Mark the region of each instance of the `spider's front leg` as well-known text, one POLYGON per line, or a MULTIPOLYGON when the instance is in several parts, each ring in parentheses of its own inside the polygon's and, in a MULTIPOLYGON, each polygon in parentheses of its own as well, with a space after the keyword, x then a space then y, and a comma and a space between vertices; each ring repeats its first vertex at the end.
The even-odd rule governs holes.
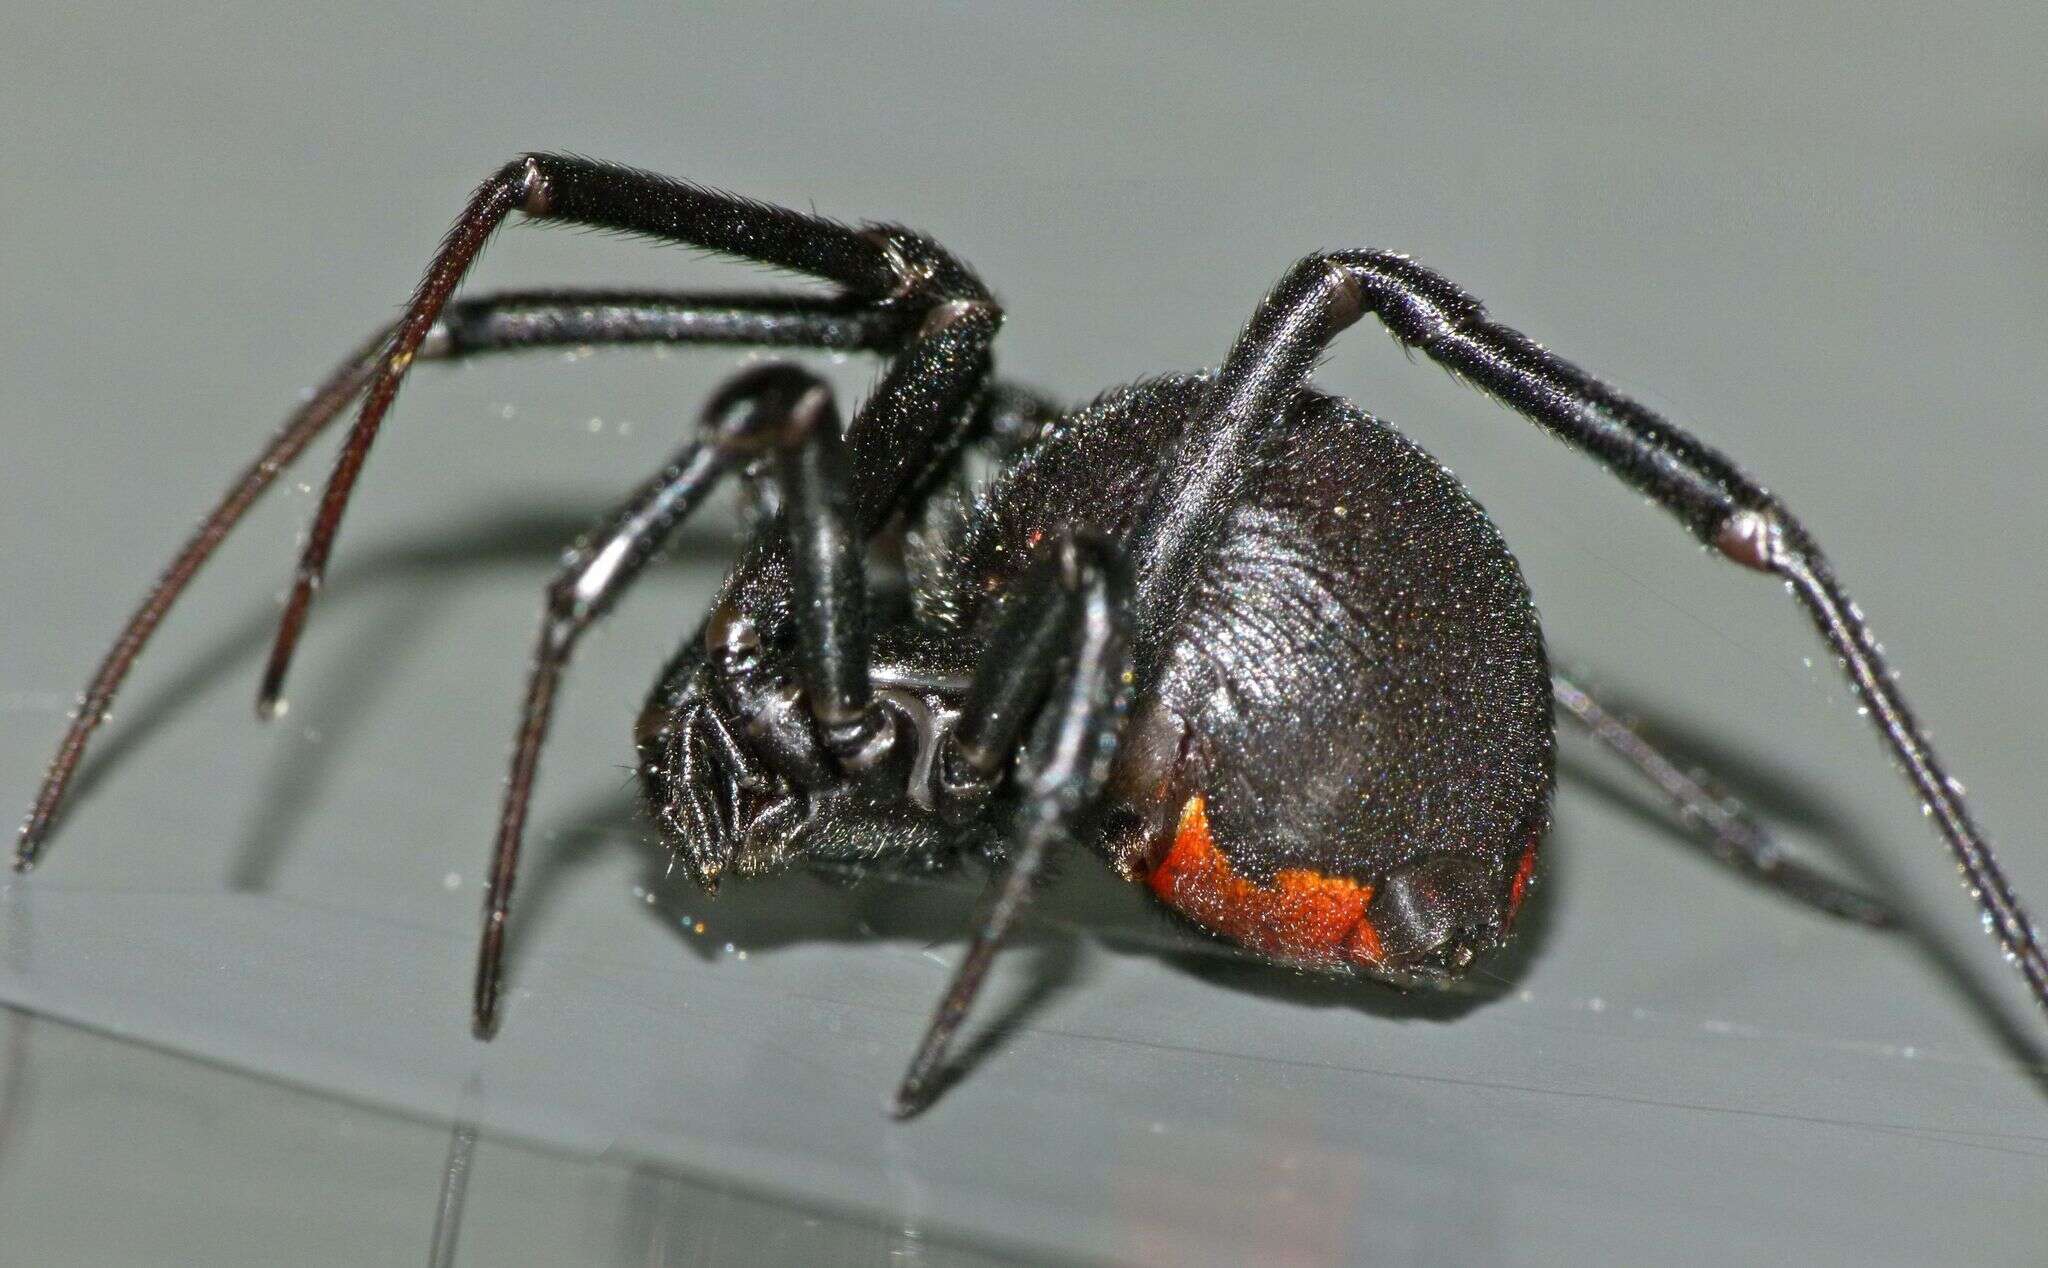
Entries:
POLYGON ((777 372, 783 367, 768 367, 724 388, 707 406, 698 436, 565 553, 560 570, 546 590, 546 600, 515 743, 485 897, 485 915, 474 990, 473 1029, 487 1039, 495 1028, 505 926, 538 762, 560 680, 581 635, 616 603, 668 540, 720 481, 775 447, 792 430, 837 432, 838 420, 829 399, 777 372))
POLYGON ((1072 838, 1100 794, 1118 739, 1129 696, 1129 580, 1121 553, 1100 540, 1068 534, 1019 582, 1004 611, 995 618, 959 724, 942 753, 942 780, 952 796, 967 801, 993 792, 1006 770, 1012 773, 1017 795, 1005 870, 992 886, 972 941, 943 996, 893 1101, 892 1112, 900 1119, 920 1113, 936 1096, 947 1050, 981 986, 996 952, 1029 900, 1050 850, 1072 838))
MULTIPOLYGON (((798 671, 808 704, 809 720, 778 705, 771 686, 735 664, 725 664, 741 714, 756 725, 756 741, 771 762, 817 780, 833 761, 845 767, 869 766, 886 756, 895 735, 884 723, 870 688, 863 557, 867 538, 854 496, 855 466, 828 383, 792 364, 769 364, 743 373, 717 392, 705 407, 699 436, 570 550, 549 588, 505 794, 487 891, 473 1002, 473 1029, 486 1039, 495 1031, 504 935, 531 794, 559 680, 581 635, 606 612, 719 480, 747 468, 757 469, 781 507, 781 542, 759 541, 753 549, 786 548, 798 671)), ((730 622, 720 639, 724 653, 740 655, 749 632, 730 622)))
POLYGON ((852 300, 917 314, 917 323, 869 409, 871 428, 856 420, 852 439, 862 474, 855 500, 885 515, 896 499, 932 474, 936 444, 956 411, 967 406, 988 372, 988 345, 1001 318, 980 280, 935 243, 894 225, 855 227, 630 168, 556 154, 528 154, 504 166, 478 188, 431 262, 368 379, 363 404, 323 492, 280 623, 259 694, 259 708, 273 711, 356 481, 403 378, 424 351, 450 298, 496 228, 516 211, 531 218, 620 231, 691 245, 791 270, 837 285, 852 300), (908 397, 948 391, 958 394, 938 402, 908 397), (870 452, 863 443, 870 432, 888 442, 870 452))
MULTIPOLYGON (((451 302, 422 343, 417 360, 446 362, 499 353, 562 347, 713 344, 895 354, 917 341, 936 336, 971 369, 994 326, 969 331, 963 348, 958 332, 931 334, 932 315, 872 300, 759 293, 554 290, 487 295, 451 302)), ((105 718, 133 665, 190 583, 244 516, 373 380, 395 333, 395 326, 373 336, 329 375, 290 416, 212 508, 134 610, 90 680, 19 832, 15 868, 25 871, 35 863, 94 734, 105 718)), ((1001 445, 1017 443, 1060 412, 1054 404, 1016 385, 992 384, 974 400, 969 432, 1001 445)), ((948 378, 945 390, 961 390, 948 378)))

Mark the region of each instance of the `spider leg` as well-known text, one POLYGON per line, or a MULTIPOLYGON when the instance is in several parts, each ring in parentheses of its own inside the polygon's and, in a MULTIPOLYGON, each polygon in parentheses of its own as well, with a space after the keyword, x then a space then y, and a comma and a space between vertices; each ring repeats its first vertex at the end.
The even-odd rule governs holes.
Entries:
MULTIPOLYGON (((889 225, 858 228, 630 168, 556 154, 529 154, 507 164, 479 186, 432 260, 374 367, 358 416, 327 483, 289 594, 259 694, 259 709, 274 710, 314 593, 319 586, 350 496, 388 408, 457 287, 497 227, 515 211, 535 218, 645 235, 800 272, 841 287, 848 296, 916 312, 926 318, 891 375, 936 356, 979 361, 985 375, 988 343, 1000 318, 983 285, 963 266, 929 240, 889 225), (954 347, 978 334, 981 347, 954 347)), ((855 450, 874 474, 860 501, 893 502, 892 478, 921 476, 932 447, 910 445, 874 457, 901 460, 869 463, 857 436, 855 450)), ((952 382, 979 381, 973 374, 953 376, 952 382)))
POLYGON ((450 302, 421 344, 418 360, 453 359, 484 353, 583 345, 692 344, 884 352, 900 347, 916 326, 917 313, 858 299, 758 292, 700 293, 580 290, 499 292, 450 302))
MULTIPOLYGON (((452 361, 489 353, 594 345, 709 343, 848 351, 891 351, 915 334, 917 314, 864 301, 762 293, 698 294, 667 292, 567 290, 499 293, 451 302, 421 344, 418 360, 452 361)), ((396 329, 379 331, 346 359, 307 397, 220 499, 158 578, 127 622, 88 684, 19 832, 14 867, 26 871, 36 862, 86 750, 134 663, 175 602, 232 529, 263 494, 367 387, 396 329)), ((991 404, 977 408, 975 427, 1003 436, 1058 412, 1025 389, 998 384, 991 387, 991 404)))
POLYGON ((485 896, 485 913, 474 992, 473 1029, 486 1039, 493 1032, 502 961, 504 932, 531 793, 560 678, 582 633, 608 610, 706 494, 745 457, 743 449, 700 437, 684 446, 657 475, 647 481, 566 553, 560 571, 546 589, 546 602, 516 736, 485 896))
POLYGON ((1049 851, 1070 839, 1100 792, 1114 749, 1128 695, 1127 581, 1121 556, 1102 542, 1069 536, 1019 584, 1016 600, 991 633, 959 726, 943 757, 952 790, 988 789, 1028 728, 1031 735, 1016 775, 1019 795, 1006 868, 990 890, 976 932, 939 1005, 892 1103, 897 1118, 911 1117, 932 1103, 949 1044, 964 1019, 1005 936, 1030 900, 1049 851))
POLYGON ((1656 747, 1633 721, 1616 715, 1575 682, 1553 671, 1553 695, 1563 717, 1627 762, 1652 783, 1677 812, 1681 821, 1703 835, 1705 848, 1712 858, 1820 912, 1875 928, 1894 928, 1899 924, 1894 914, 1879 901, 1840 884, 1783 853, 1768 831, 1743 804, 1704 771, 1686 767, 1656 747))
POLYGON ((19 833, 14 861, 15 871, 28 871, 34 864, 93 733, 104 720, 127 673, 178 597, 244 514, 367 384, 377 351, 387 338, 382 332, 337 367, 291 415, 249 466, 241 473, 151 587, 103 659, 82 695, 19 833))
POLYGON ((505 927, 537 766, 559 683, 579 638, 642 573, 646 565, 718 482, 756 459, 771 458, 769 478, 779 484, 798 611, 799 662, 824 734, 835 734, 827 702, 845 710, 853 724, 864 719, 870 704, 859 554, 846 503, 846 453, 829 388, 820 378, 793 366, 772 363, 742 374, 713 396, 704 411, 700 434, 568 551, 548 591, 514 749, 487 888, 473 1004, 473 1029, 483 1039, 495 1030, 505 927))
POLYGON ((782 513, 780 546, 787 549, 798 668, 808 702, 808 722, 773 707, 776 687, 738 665, 726 665, 742 710, 763 724, 754 739, 769 759, 812 771, 826 768, 819 740, 845 768, 856 770, 879 762, 895 741, 871 695, 863 546, 891 509, 874 465, 858 466, 863 437, 910 479, 919 467, 952 449, 982 383, 990 323, 982 323, 978 357, 959 355, 954 314, 942 308, 844 432, 827 383, 799 367, 775 363, 744 372, 714 395, 704 410, 703 433, 570 552, 548 593, 494 850, 473 1001, 473 1030, 484 1039, 494 1031, 510 898, 537 766, 560 679, 581 632, 599 618, 718 480, 760 459, 782 513))
POLYGON ((1731 459, 1513 329, 1492 321, 1478 301, 1442 277, 1400 256, 1378 251, 1344 251, 1311 256, 1290 270, 1253 315, 1155 487, 1148 531, 1136 544, 1137 611, 1149 627, 1176 617, 1193 569, 1200 565, 1258 456, 1263 434, 1338 334, 1370 312, 1397 338, 1588 455, 1676 516, 1698 539, 1735 563, 1781 578, 1806 609, 1950 849, 1990 931, 2044 1008, 2048 1006, 2048 955, 1951 778, 1903 698, 1861 611, 1841 588, 1817 544, 1784 504, 1742 473, 1731 459))

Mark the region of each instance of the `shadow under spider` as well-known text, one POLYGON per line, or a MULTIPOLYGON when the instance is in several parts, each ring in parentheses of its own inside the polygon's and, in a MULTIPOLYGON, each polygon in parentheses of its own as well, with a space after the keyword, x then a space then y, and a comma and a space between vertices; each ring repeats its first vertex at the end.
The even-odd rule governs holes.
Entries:
MULTIPOLYGON (((564 507, 469 516, 421 541, 371 546, 345 558, 324 589, 327 605, 359 600, 365 592, 416 578, 446 576, 497 565, 536 564, 533 588, 537 604, 554 559, 600 518, 597 509, 564 507)), ((204 653, 178 668, 166 681, 143 689, 133 682, 83 762, 60 814, 67 819, 134 750, 150 740, 210 685, 260 661, 276 630, 276 610, 263 604, 204 653)), ((280 757, 227 877, 232 890, 258 892, 268 887, 287 843, 296 837, 304 815, 318 800, 325 764, 315 752, 296 747, 280 757)), ((351 730, 397 677, 389 671, 436 613, 432 600, 411 606, 348 649, 339 670, 322 680, 335 686, 318 709, 323 731, 337 737, 351 730)), ((669 550, 670 556, 724 561, 733 551, 733 535, 709 525, 685 527, 669 550)), ((522 625, 518 646, 505 667, 507 700, 519 689, 527 631, 522 625)))
MULTIPOLYGON (((2048 1096, 2048 1049, 2034 1030, 2035 1011, 2013 1009, 1973 966, 1978 961, 1962 952, 1949 936, 1956 927, 1950 912, 1931 910, 1890 856, 1847 828, 1851 816, 1824 792, 1786 775, 1782 767, 1752 750, 1731 747, 1725 739, 1656 717, 1645 729, 1679 765, 1704 769, 1752 810, 1770 830, 1793 827, 1815 840, 1826 855, 1848 864, 1859 887, 1879 897, 1900 921, 1890 936, 1903 939, 1954 996, 1990 1028, 1996 1043, 2044 1096, 2048 1096)), ((1589 759, 1590 745, 1576 744, 1559 755, 1560 782, 1623 811, 1639 822, 1678 835, 1677 844, 1698 843, 1641 782, 1627 779, 1612 761, 1589 759)), ((1754 884, 1702 856, 1705 880, 1737 887, 1754 884)), ((1603 697, 1615 713, 1625 716, 1638 714, 1626 697, 1603 697)), ((1845 928, 1851 936, 1872 936, 1877 932, 1845 928)))
MULTIPOLYGON (((1349 1008, 1389 1019, 1453 1020, 1514 989, 1545 944, 1557 886, 1569 883, 1570 854, 1552 841, 1543 882, 1532 891, 1515 940, 1449 991, 1399 992, 1351 977, 1304 974, 1271 965, 1178 924, 1092 860, 1074 857, 1016 941, 1033 966, 1027 987, 954 1058, 956 1080, 1079 976, 1076 929, 1119 952, 1139 952, 1218 986, 1297 1004, 1349 1008)), ((648 887, 667 919, 702 910, 751 949, 803 942, 896 939, 958 949, 970 930, 977 892, 972 873, 935 883, 878 879, 846 888, 797 875, 727 887, 715 904, 680 878, 669 880, 655 857, 648 887)), ((2048 1095, 2048 1063, 2041 1043, 1942 937, 1950 922, 1919 910, 1896 867, 1848 830, 1840 808, 1763 757, 1662 721, 1652 729, 1674 757, 1703 766, 1771 823, 1799 827, 1897 909, 1918 955, 1992 1028, 2001 1046, 2048 1095)), ((483 566, 532 562, 537 596, 554 558, 599 518, 588 506, 502 512, 495 507, 418 543, 374 547, 347 558, 326 589, 328 605, 407 577, 448 575, 483 566)), ((514 965, 547 921, 553 892, 600 848, 623 840, 639 851, 655 850, 655 834, 639 811, 637 789, 618 789, 534 833, 521 886, 519 929, 510 949, 514 965)), ((80 771, 68 802, 75 807, 133 750, 149 740, 207 685, 257 660, 273 633, 275 613, 265 605, 205 654, 187 663, 109 725, 80 771)), ((322 784, 323 750, 294 749, 284 761, 290 772, 272 780, 229 877, 233 889, 262 891, 322 784)), ((433 612, 427 602, 352 650, 345 668, 351 690, 322 706, 323 729, 339 734, 354 725, 393 676, 387 670, 433 612)), ((1691 836, 1659 800, 1608 762, 1567 750, 1559 761, 1563 796, 1588 792, 1684 844, 1691 836)), ((709 524, 687 526, 669 552, 676 557, 723 561, 734 551, 731 532, 709 524)), ((717 945, 681 929, 682 942, 707 958, 718 954, 717 945)), ((1740 886, 1742 880, 1710 866, 1715 882, 1740 886)))
MULTIPOLYGON (((522 887, 518 933, 507 952, 513 976, 527 953, 546 944, 556 898, 572 875, 615 846, 632 849, 648 860, 644 884, 658 918, 701 960, 717 960, 728 942, 757 953, 789 945, 866 944, 883 939, 942 949, 948 966, 961 954, 978 914, 985 870, 971 863, 940 876, 855 875, 843 881, 796 873, 726 884, 713 899, 678 870, 672 871, 633 788, 591 798, 541 831, 522 887), (700 920, 709 926, 708 935, 694 932, 700 920)), ((1541 950, 1552 904, 1549 884, 1533 891, 1516 939, 1490 959, 1484 971, 1447 990, 1403 992, 1352 976, 1305 973, 1272 964, 1184 924, 1104 867, 1090 851, 1069 850, 1052 869, 1044 893, 1018 926, 1003 955, 1029 959, 1020 988, 997 1011, 970 1019, 971 1036, 949 1063, 948 1083, 959 1080, 1065 991, 1084 982, 1082 939, 1090 939, 1117 954, 1140 954, 1223 988, 1297 1004, 1348 1008, 1386 1019, 1452 1020, 1509 991, 1541 950)))
MULTIPOLYGON (((590 798, 541 831, 520 886, 516 935, 507 944, 508 980, 516 981, 521 963, 545 944, 554 908, 570 877, 615 847, 628 849, 647 862, 643 885, 652 899, 653 916, 676 935, 684 948, 705 962, 722 959, 729 943, 756 953, 788 945, 834 943, 865 946, 881 940, 947 948, 948 968, 972 929, 980 892, 981 870, 969 865, 939 877, 850 876, 834 880, 802 871, 728 884, 713 899, 669 863, 633 787, 590 798)), ((944 1087, 959 1081, 1067 990, 1083 984, 1081 941, 1060 917, 1068 915, 1057 892, 1017 925, 1003 953, 1025 976, 990 1015, 972 1018, 940 1081, 944 1087)), ((1051 888, 1063 892, 1070 887, 1055 875, 1051 888)), ((906 1029, 905 1054, 915 1035, 906 1029)))

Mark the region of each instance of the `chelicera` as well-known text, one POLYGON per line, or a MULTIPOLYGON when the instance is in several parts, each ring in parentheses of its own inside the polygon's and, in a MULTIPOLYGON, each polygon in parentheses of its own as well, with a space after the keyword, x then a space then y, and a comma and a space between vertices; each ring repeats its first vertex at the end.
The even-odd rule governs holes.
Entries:
POLYGON ((33 864, 87 743, 140 649, 199 567, 257 497, 358 396, 363 403, 324 492, 262 683, 262 707, 273 710, 363 461, 404 377, 417 362, 550 345, 714 344, 878 352, 886 372, 847 420, 823 380, 790 363, 753 366, 714 395, 692 440, 569 552, 547 595, 489 881, 473 1007, 479 1036, 495 1027, 502 947, 524 821, 556 688, 578 640, 721 481, 742 485, 752 534, 716 600, 662 674, 635 728, 641 781, 664 843, 702 886, 791 868, 940 869, 976 857, 998 868, 969 947, 896 1096, 899 1115, 929 1103, 952 1036, 1053 850, 1080 843, 1185 921, 1279 963, 1408 985, 1450 981, 1508 936, 1528 890, 1549 816, 1555 710, 1624 754, 1705 832, 1717 854, 1825 912, 1881 926, 1885 909, 1784 858, 1741 810, 1551 669, 1520 569, 1486 516, 1443 467, 1387 426, 1308 383, 1336 335, 1363 317, 1609 468, 1729 561, 1780 578, 1810 614, 1959 864, 1991 932, 2046 1004, 2048 960, 1961 798, 1907 708, 1871 634, 1804 527, 1725 456, 1488 315, 1460 288, 1402 256, 1367 250, 1313 254, 1283 275, 1216 370, 1148 379, 1068 412, 993 376, 991 350, 1002 314, 980 279, 931 239, 894 225, 851 226, 628 168, 542 153, 512 161, 482 184, 440 249, 402 318, 343 364, 267 445, 151 590, 92 681, 21 834, 16 866, 33 864), (679 242, 812 276, 831 294, 525 293, 454 300, 458 284, 492 232, 512 213, 679 242))

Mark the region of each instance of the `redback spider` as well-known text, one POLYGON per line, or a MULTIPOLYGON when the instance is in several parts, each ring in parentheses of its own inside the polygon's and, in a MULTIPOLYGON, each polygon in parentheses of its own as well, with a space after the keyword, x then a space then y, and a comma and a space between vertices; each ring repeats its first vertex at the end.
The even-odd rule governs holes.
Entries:
POLYGON ((716 484, 735 478, 746 492, 752 535, 708 613, 662 674, 635 728, 641 780, 664 844, 702 886, 787 869, 942 869, 974 856, 1000 868, 969 946, 894 1099, 899 1116, 929 1104, 951 1039, 1054 848, 1080 841, 1183 920, 1272 961, 1406 985, 1448 982, 1507 937, 1531 883, 1551 800, 1554 705, 1629 759, 1710 836, 1716 854, 1823 911, 1880 926, 1886 910, 1781 856, 1747 816, 1551 670, 1520 568, 1485 515, 1442 466, 1390 428, 1307 381, 1338 333, 1363 317, 1606 466, 1730 562, 1778 577, 1808 611, 1952 852, 1992 934, 2047 1005, 2048 961, 1965 805, 1901 698, 1874 639, 1804 527, 1725 456, 1487 315, 1473 297, 1403 256, 1367 250, 1316 253, 1286 272, 1215 371, 1148 379, 1066 412, 991 375, 999 308, 975 275, 932 240, 894 225, 850 226, 624 167, 539 153, 512 161, 482 184, 434 258, 402 318, 342 365, 247 469, 150 592, 91 682, 20 836, 17 867, 33 864, 87 743, 136 656, 186 584, 258 496, 359 395, 364 401, 321 499, 260 690, 272 713, 363 461, 406 374, 416 362, 551 345, 703 343, 878 352, 887 369, 848 423, 822 380, 787 363, 752 367, 714 394, 694 439, 568 552, 547 596, 492 863, 474 995, 476 1033, 494 1031, 504 931, 537 758, 569 654, 716 484), (832 295, 528 292, 450 301, 485 240, 511 213, 679 242, 812 276, 832 295), (992 475, 963 478, 968 454, 984 454, 992 475))

